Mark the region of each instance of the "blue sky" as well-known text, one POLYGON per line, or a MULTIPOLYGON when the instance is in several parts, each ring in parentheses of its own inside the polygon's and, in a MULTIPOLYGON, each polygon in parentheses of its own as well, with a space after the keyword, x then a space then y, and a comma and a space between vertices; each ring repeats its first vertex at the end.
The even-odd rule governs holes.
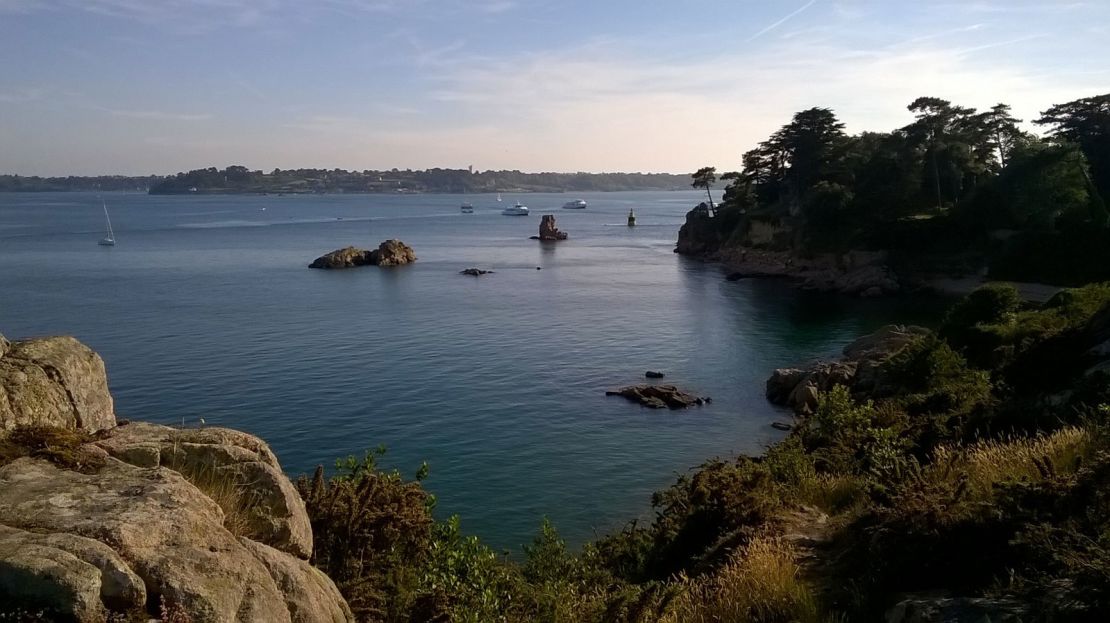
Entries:
POLYGON ((705 165, 737 170, 741 154, 805 107, 831 106, 853 131, 890 129, 910 122, 906 104, 925 94, 980 108, 1007 101, 1019 117, 1030 119, 1052 104, 1110 91, 1110 2, 899 0, 679 1, 522 0, 0 0, 0 173, 38 174, 167 173, 208 166, 386 168, 464 167, 567 171, 690 171, 705 165))

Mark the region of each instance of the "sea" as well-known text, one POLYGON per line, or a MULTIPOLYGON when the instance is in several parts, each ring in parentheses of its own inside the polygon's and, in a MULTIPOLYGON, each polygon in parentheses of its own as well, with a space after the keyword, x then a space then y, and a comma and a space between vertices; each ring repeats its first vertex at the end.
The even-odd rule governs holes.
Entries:
POLYGON ((437 497, 437 516, 458 515, 464 530, 500 551, 518 552, 547 517, 572 547, 652 516, 651 494, 713 457, 760 452, 784 434, 770 426, 792 416, 764 399, 764 382, 773 369, 833 355, 855 337, 890 322, 934 322, 943 304, 934 299, 903 297, 870 300, 803 292, 782 281, 727 280, 721 267, 672 253, 685 213, 706 196, 700 191, 557 194, 452 195, 448 194, 220 195, 152 196, 140 193, 0 193, 0 332, 10 339, 60 334, 74 335, 104 357, 118 417, 187 427, 222 426, 244 430, 266 439, 291 477, 383 445, 382 465, 411 478, 425 461, 431 470, 424 484, 437 497), (349 245, 370 248, 395 237, 414 247, 419 260, 405 267, 310 270, 306 265, 325 252, 349 245), (683 411, 649 410, 604 391, 644 381, 647 370, 713 403, 683 411), (533 241, 542 214, 553 214, 569 239, 554 243, 533 241), (105 205, 115 232, 116 247, 98 246, 105 232, 105 205), (530 216, 504 216, 501 209, 518 201, 530 207, 530 216), (560 209, 564 202, 586 199, 586 210, 560 209), (479 278, 458 273, 470 267, 494 271, 479 278), (459 211, 463 202, 474 204, 473 215, 459 211))

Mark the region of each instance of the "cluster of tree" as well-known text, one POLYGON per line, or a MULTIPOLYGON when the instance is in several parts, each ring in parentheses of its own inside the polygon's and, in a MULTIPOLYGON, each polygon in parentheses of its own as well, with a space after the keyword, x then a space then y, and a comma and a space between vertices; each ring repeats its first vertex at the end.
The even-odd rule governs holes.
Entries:
MULTIPOLYGON (((722 227, 745 226, 736 214, 773 219, 794 226, 794 250, 819 251, 882 245, 890 240, 892 230, 906 234, 906 223, 917 222, 922 244, 935 243, 939 229, 949 228, 943 236, 964 246, 980 244, 998 230, 1063 233, 1090 227, 1105 230, 1110 219, 1104 199, 1110 195, 1110 93, 1056 105, 1033 122, 1049 129, 1045 138, 1023 131, 1005 103, 982 112, 933 97, 918 98, 907 107, 917 118, 909 125, 889 132, 848 135, 832 110, 820 107, 802 111, 765 141, 742 156, 743 170, 720 176, 729 182, 719 211, 730 218, 721 220, 722 227)), ((715 171, 709 169, 695 177, 695 187, 705 187, 715 171)))
POLYGON ((18 175, 0 175, 0 192, 46 192, 69 191, 140 191, 145 192, 152 186, 162 180, 162 176, 100 176, 84 177, 78 176, 56 177, 22 176, 18 175))
POLYGON ((338 193, 417 192, 466 193, 654 190, 676 189, 685 185, 684 176, 658 173, 524 173, 518 170, 473 172, 468 169, 450 169, 363 171, 308 169, 261 171, 239 166, 230 166, 222 170, 213 167, 185 172, 163 179, 149 189, 152 194, 209 193, 338 193))

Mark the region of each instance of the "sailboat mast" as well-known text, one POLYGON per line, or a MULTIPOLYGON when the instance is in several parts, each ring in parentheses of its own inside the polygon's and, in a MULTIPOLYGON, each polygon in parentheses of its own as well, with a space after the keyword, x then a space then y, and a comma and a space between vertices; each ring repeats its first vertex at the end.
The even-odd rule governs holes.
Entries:
POLYGON ((106 202, 102 198, 102 205, 105 215, 107 226, 108 239, 114 239, 114 233, 112 230, 110 219, 106 206, 106 202))

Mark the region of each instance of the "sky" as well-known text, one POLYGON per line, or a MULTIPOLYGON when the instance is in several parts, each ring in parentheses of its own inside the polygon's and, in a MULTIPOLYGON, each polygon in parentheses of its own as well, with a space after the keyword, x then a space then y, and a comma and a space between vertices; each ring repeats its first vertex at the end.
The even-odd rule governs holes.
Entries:
POLYGON ((27 175, 166 174, 202 167, 390 169, 442 167, 534 171, 630 171, 686 173, 708 165, 724 171, 740 169, 740 156, 807 107, 831 107, 851 132, 892 130, 913 120, 905 106, 924 94, 982 109, 1003 101, 1027 122, 1053 104, 1110 91, 1110 1, 934 0, 0 0, 0 172, 27 175))

